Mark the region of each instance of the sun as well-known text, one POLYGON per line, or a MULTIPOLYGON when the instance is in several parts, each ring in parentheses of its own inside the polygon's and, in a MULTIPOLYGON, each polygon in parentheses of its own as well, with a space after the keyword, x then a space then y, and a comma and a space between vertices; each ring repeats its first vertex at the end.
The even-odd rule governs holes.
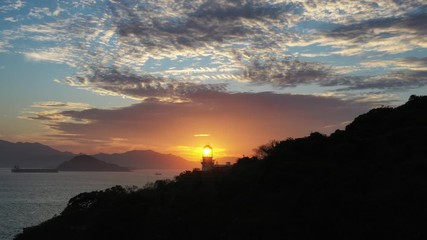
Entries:
POLYGON ((210 155, 212 151, 211 149, 203 149, 203 155, 206 155, 204 156, 209 155, 210 155))
POLYGON ((207 146, 204 147, 202 151, 203 152, 203 156, 211 156, 212 154, 212 149, 211 147, 207 145, 207 146))

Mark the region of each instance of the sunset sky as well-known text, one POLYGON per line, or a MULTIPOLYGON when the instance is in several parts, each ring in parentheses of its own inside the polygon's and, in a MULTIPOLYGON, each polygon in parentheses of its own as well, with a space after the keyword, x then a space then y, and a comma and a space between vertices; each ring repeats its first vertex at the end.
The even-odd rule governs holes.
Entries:
POLYGON ((113 0, 48 1, 2 0, 0 6, 0 139, 11 141, 39 142, 58 149, 77 153, 120 152, 138 149, 150 149, 164 153, 176 154, 190 160, 199 160, 201 147, 208 143, 213 146, 215 157, 251 155, 254 148, 271 140, 305 136, 315 131, 328 134, 344 126, 355 117, 373 107, 403 104, 412 94, 427 95, 427 5, 425 0, 345 0, 341 1, 299 0, 113 0))

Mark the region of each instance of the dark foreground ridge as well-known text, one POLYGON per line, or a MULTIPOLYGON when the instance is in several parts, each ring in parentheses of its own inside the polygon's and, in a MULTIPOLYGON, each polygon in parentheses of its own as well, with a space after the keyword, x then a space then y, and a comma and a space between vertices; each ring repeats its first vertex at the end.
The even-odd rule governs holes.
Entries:
POLYGON ((206 172, 194 171, 184 172, 171 181, 158 181, 142 189, 115 187, 102 191, 79 194, 70 200, 65 210, 59 215, 37 226, 26 229, 15 238, 19 240, 34 239, 321 239, 325 237, 329 239, 427 239, 427 97, 412 96, 408 102, 400 107, 375 109, 358 117, 344 130, 338 130, 329 136, 314 132, 308 137, 275 142, 259 147, 257 157, 245 157, 229 168, 221 168, 206 172))

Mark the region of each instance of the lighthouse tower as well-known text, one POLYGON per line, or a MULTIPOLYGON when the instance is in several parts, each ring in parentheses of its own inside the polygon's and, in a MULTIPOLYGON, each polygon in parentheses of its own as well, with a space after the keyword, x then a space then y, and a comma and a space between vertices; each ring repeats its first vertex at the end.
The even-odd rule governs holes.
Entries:
POLYGON ((202 171, 207 171, 213 168, 214 167, 213 152, 212 148, 210 145, 206 145, 203 147, 202 156, 202 163, 201 161, 202 167, 202 171))

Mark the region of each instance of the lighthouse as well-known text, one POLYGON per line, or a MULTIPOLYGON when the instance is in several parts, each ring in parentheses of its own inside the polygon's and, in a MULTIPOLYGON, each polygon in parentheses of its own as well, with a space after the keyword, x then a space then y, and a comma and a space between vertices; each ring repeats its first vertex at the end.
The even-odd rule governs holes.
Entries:
POLYGON ((214 167, 213 152, 212 148, 210 145, 206 145, 203 147, 202 156, 202 163, 201 161, 202 167, 202 171, 207 171, 213 168, 214 167))

